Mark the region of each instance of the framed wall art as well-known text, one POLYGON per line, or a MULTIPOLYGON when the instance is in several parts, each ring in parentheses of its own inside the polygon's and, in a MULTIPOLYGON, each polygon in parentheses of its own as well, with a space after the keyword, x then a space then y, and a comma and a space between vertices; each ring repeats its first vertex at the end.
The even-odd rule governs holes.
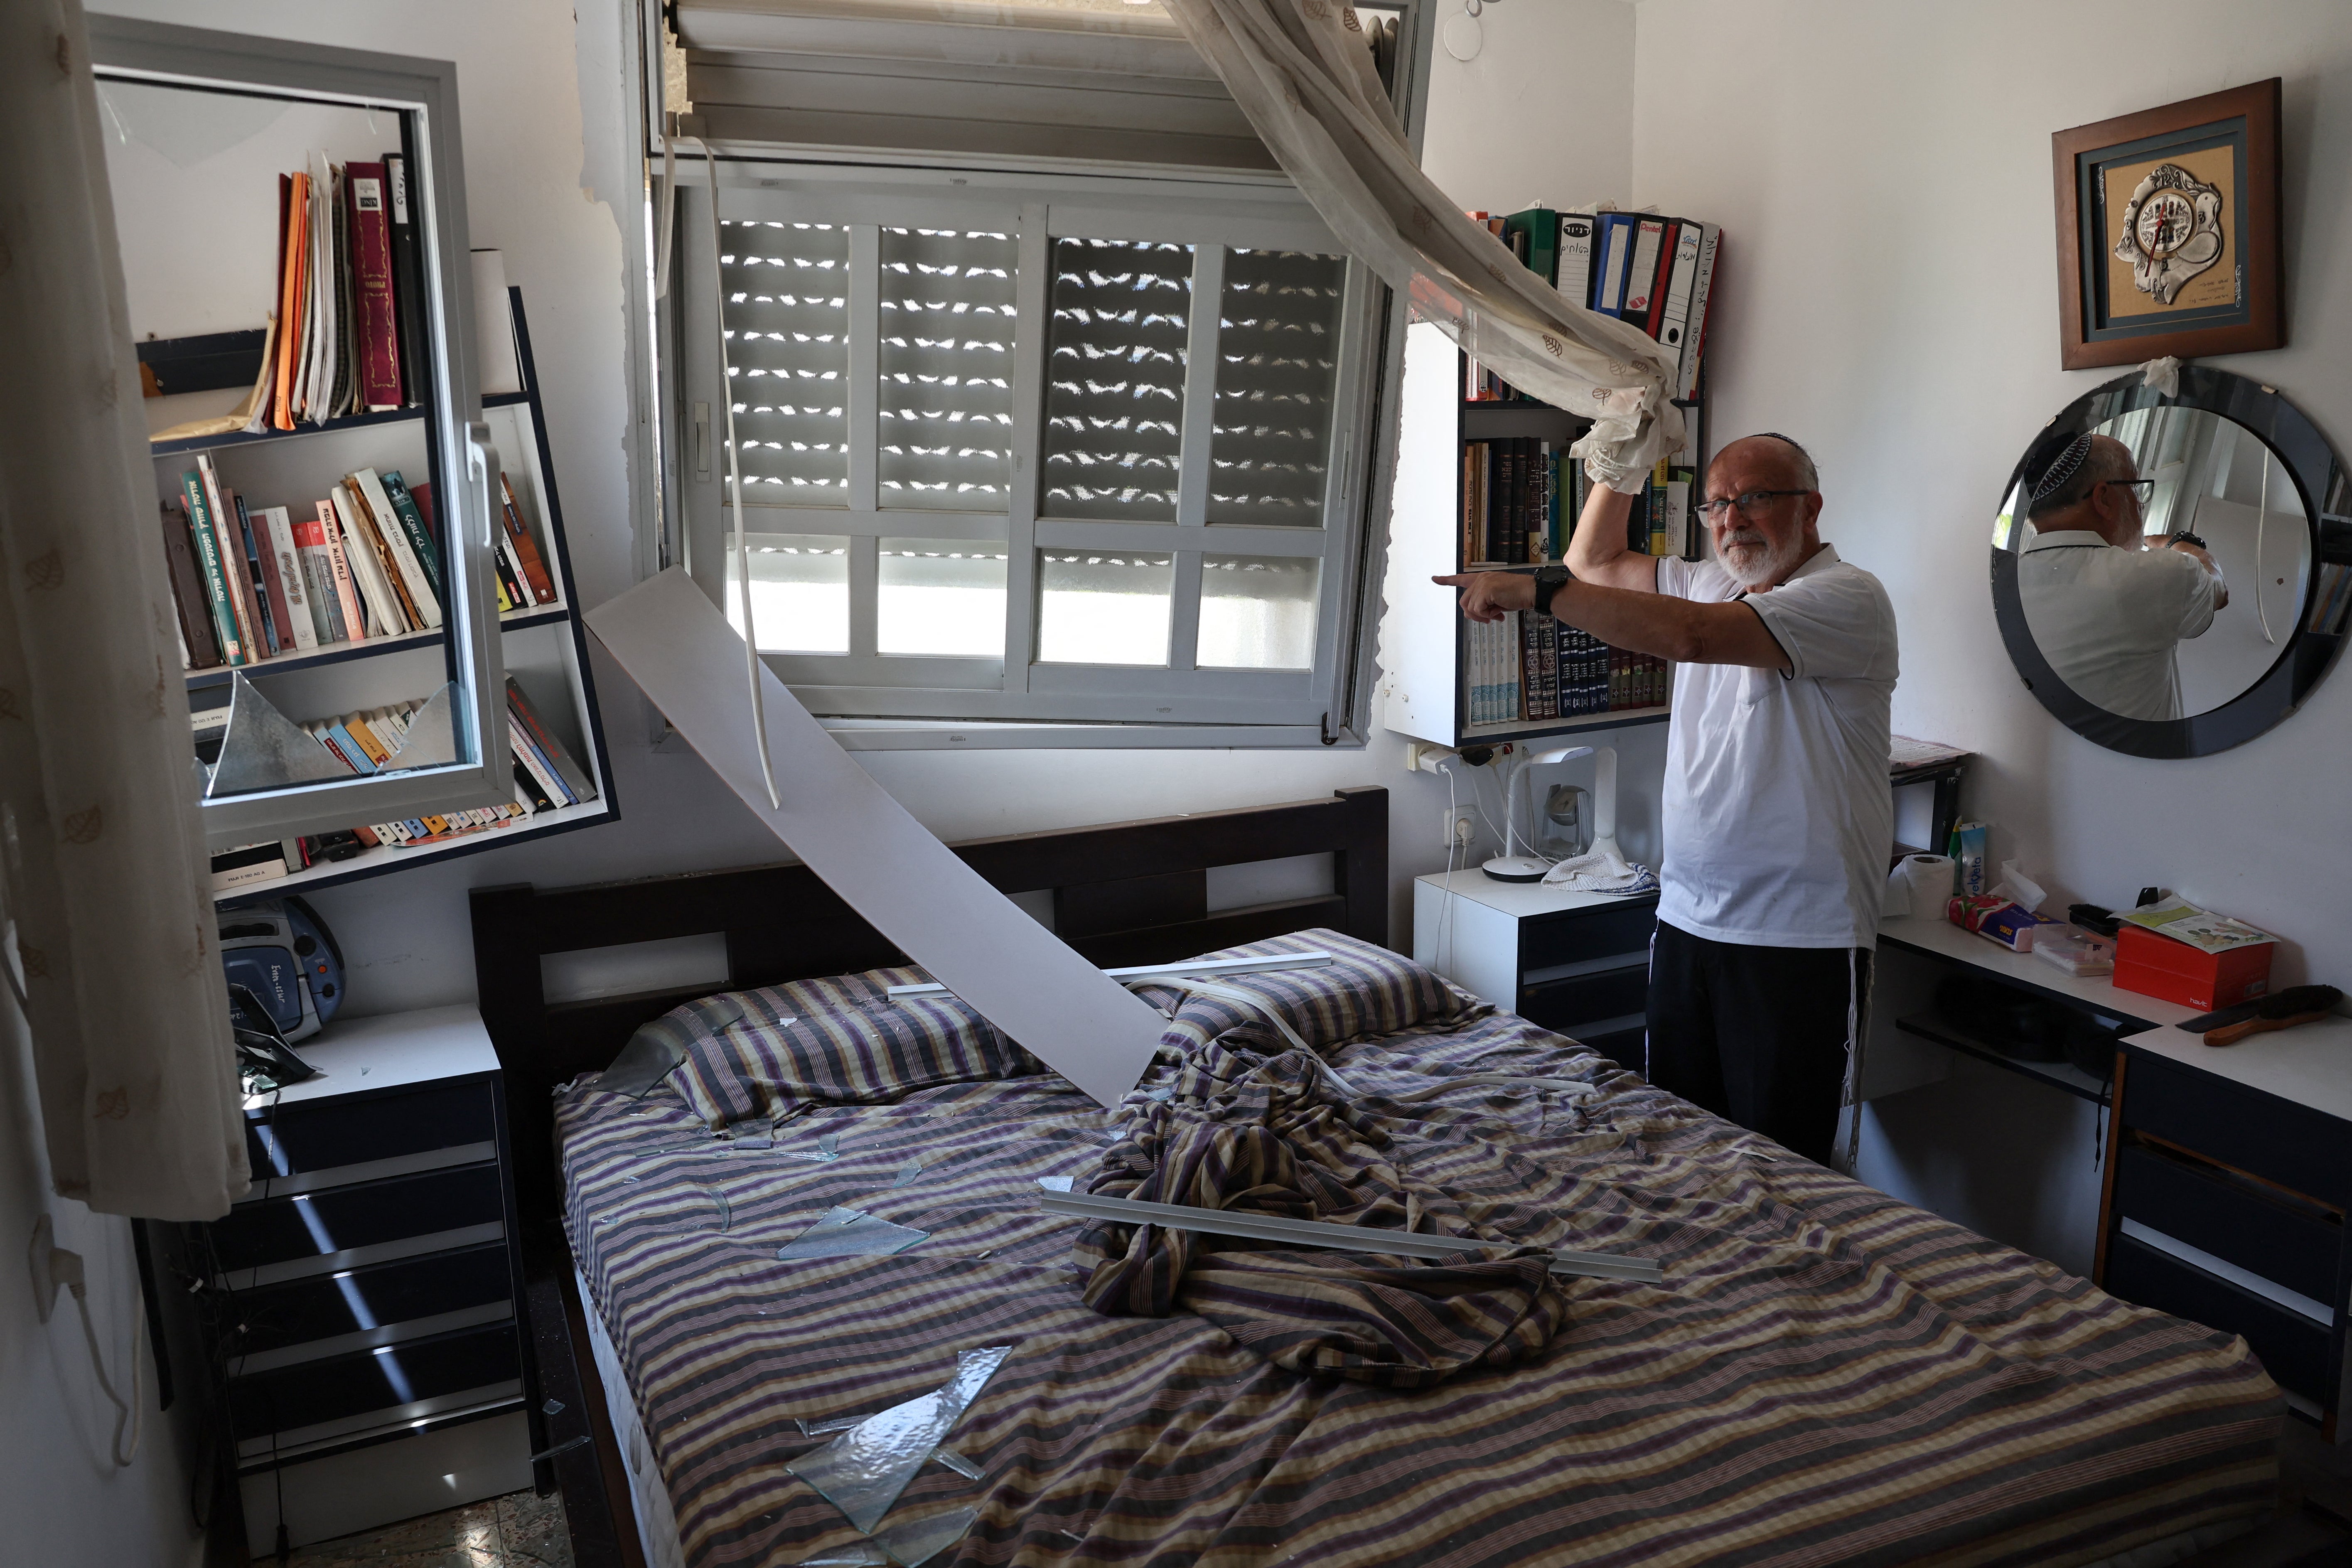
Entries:
POLYGON ((2053 134, 2063 367, 2075 369, 2133 363, 2165 355, 2187 358, 2283 347, 2280 145, 2281 80, 2273 79, 2053 134))

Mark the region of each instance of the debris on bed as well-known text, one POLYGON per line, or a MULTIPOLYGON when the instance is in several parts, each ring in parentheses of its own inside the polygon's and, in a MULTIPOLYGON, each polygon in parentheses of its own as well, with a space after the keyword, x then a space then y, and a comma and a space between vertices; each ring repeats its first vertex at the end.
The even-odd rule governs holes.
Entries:
POLYGON ((899 1226, 857 1210, 835 1206, 775 1254, 783 1260, 855 1256, 890 1256, 928 1239, 929 1233, 899 1226))
POLYGON ((902 1188, 910 1185, 921 1173, 924 1168, 922 1161, 919 1158, 910 1158, 900 1166, 889 1185, 890 1189, 902 1188))
POLYGON ((1073 1189, 1073 1178, 1066 1176, 1046 1176, 1036 1178, 1037 1185, 1045 1190, 1063 1193, 1070 1193, 1073 1189))
POLYGON ((875 1533, 874 1540, 901 1568, 917 1568, 963 1537, 979 1516, 976 1510, 967 1507, 891 1525, 875 1533))
MULTIPOLYGON (((811 1485, 862 1531, 870 1534, 1011 1352, 1010 1345, 958 1352, 956 1374, 938 1390, 877 1414, 835 1438, 814 1454, 793 1461, 784 1468, 811 1485)), ((894 1550, 892 1555, 910 1564, 923 1559, 905 1557, 894 1550)))
POLYGON ((780 1151, 785 1157, 815 1162, 829 1162, 838 1158, 838 1133, 826 1133, 820 1136, 816 1152, 796 1151, 780 1151))

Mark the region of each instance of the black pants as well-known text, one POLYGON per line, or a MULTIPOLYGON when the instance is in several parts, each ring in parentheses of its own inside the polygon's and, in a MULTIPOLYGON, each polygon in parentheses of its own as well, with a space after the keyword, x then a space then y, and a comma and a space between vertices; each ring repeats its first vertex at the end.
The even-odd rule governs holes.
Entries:
POLYGON ((1831 1160, 1846 1067, 1850 1024, 1857 1017, 1856 987, 1866 994, 1869 952, 1857 950, 1769 947, 1726 943, 1698 937, 1660 921, 1654 932, 1647 1007, 1647 1058, 1644 1074, 1653 1083, 1823 1165, 1831 1160))

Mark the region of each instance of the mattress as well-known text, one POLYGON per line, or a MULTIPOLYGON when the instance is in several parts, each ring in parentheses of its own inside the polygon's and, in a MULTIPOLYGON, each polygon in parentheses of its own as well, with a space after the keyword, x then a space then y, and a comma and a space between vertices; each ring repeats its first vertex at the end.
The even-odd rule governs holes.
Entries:
POLYGON ((1160 1063, 1121 1107, 1099 1108, 951 1002, 890 1004, 894 971, 735 994, 666 1020, 684 1060, 641 1099, 583 1079, 557 1091, 557 1121, 573 1254, 644 1447, 673 1516, 677 1560, 695 1564, 879 1561, 840 1509, 793 1472, 836 1439, 803 1426, 867 1415, 941 1388, 966 1351, 1010 1350, 947 1436, 966 1470, 924 1464, 880 1526, 973 1514, 933 1563, 2161 1563, 2272 1509, 2281 1398, 2240 1340, 2113 1300, 2084 1281, 1833 1173, 1678 1100, 1572 1041, 1481 1005, 1395 954, 1317 931, 1233 952, 1323 951, 1334 963, 1237 982, 1264 1005, 1152 990, 1171 1019, 1160 1063), (1234 1205, 1451 1234, 1486 1243, 1459 1268, 1110 1229, 1040 1211, 1041 1183, 1152 1196, 1178 1168, 1234 1205), (1539 1249, 1573 1247, 1654 1260, 1664 1284, 1544 1276, 1539 1249), (886 1227, 900 1251, 778 1258, 841 1210, 886 1227))

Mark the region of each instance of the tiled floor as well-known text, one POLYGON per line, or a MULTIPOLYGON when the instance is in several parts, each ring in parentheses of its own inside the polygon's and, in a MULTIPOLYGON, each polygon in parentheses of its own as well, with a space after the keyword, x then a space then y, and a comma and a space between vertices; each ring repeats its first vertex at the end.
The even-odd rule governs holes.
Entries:
MULTIPOLYGON (((572 1561, 560 1496, 542 1498, 526 1490, 299 1549, 289 1558, 290 1568, 572 1568, 572 1561)), ((257 1563, 273 1563, 275 1559, 257 1559, 257 1563)))

